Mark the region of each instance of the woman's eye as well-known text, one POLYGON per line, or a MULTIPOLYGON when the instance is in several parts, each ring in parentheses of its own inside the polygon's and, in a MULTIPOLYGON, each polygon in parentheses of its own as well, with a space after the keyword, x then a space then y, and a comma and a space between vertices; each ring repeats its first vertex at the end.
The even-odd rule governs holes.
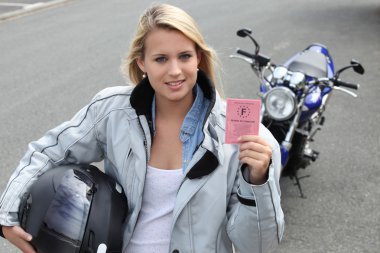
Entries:
POLYGON ((190 57, 191 59, 191 54, 182 54, 181 56, 180 54, 180 59, 185 60, 189 59, 190 57))
POLYGON ((166 57, 158 57, 154 60, 159 63, 163 63, 166 62, 167 58, 166 60, 166 57))

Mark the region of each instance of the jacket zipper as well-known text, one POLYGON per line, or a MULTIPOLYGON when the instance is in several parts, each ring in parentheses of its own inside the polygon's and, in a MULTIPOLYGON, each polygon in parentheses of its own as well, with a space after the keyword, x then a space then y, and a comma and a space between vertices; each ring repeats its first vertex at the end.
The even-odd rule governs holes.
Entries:
POLYGON ((144 140, 143 139, 146 155, 146 166, 148 163, 148 153, 147 140, 146 135, 144 129, 140 120, 140 118, 138 119, 140 130, 141 130, 143 134, 144 140))

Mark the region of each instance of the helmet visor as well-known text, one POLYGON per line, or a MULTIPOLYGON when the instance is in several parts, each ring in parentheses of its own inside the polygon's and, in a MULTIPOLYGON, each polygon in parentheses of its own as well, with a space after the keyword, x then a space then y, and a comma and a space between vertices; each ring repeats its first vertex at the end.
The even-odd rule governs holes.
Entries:
POLYGON ((55 196, 49 207, 43 223, 44 223, 43 227, 51 233, 56 234, 62 239, 67 239, 78 246, 79 246, 83 237, 87 221, 92 199, 93 185, 91 181, 84 175, 80 172, 75 170, 67 170, 64 175, 58 187, 57 187, 55 196))

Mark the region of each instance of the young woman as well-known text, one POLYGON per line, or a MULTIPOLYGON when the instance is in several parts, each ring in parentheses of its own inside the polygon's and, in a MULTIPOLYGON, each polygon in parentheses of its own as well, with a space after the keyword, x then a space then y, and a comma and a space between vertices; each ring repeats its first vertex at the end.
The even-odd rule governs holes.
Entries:
POLYGON ((224 102, 215 90, 214 53, 206 44, 193 19, 182 10, 173 6, 163 4, 150 7, 141 17, 129 54, 121 68, 137 86, 112 87, 99 92, 90 103, 69 121, 51 130, 41 139, 29 145, 29 150, 12 176, 2 196, 0 204, 0 222, 4 236, 24 252, 35 252, 28 242, 31 238, 19 225, 17 214, 21 196, 25 193, 36 178, 47 170, 63 164, 76 163, 90 163, 103 160, 105 172, 113 177, 123 186, 128 200, 129 210, 124 232, 123 253, 157 252, 200 252, 233 252, 233 247, 239 252, 265 252, 280 242, 284 228, 284 218, 280 203, 279 177, 281 164, 279 147, 272 135, 264 126, 260 126, 260 136, 241 136, 239 145, 224 144, 226 110, 224 102))

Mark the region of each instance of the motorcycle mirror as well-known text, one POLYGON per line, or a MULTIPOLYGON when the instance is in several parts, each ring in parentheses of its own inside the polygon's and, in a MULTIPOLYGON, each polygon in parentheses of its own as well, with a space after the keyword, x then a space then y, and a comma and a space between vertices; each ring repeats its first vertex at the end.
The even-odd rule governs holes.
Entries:
POLYGON ((346 70, 350 68, 354 68, 353 69, 356 73, 363 74, 364 74, 364 69, 362 65, 357 61, 353 59, 352 59, 349 66, 344 67, 336 72, 335 77, 335 79, 338 79, 341 73, 346 70))
POLYGON ((259 53, 260 47, 258 43, 256 41, 251 35, 252 34, 252 30, 247 28, 243 28, 237 31, 237 35, 244 38, 248 36, 254 44, 256 48, 255 53, 256 56, 259 53))
POLYGON ((362 65, 357 61, 353 59, 351 61, 351 65, 352 65, 355 72, 359 74, 364 74, 365 71, 362 65))
POLYGON ((252 34, 252 31, 250 29, 244 28, 239 30, 238 29, 237 34, 239 37, 243 37, 243 38, 247 36, 252 34))

